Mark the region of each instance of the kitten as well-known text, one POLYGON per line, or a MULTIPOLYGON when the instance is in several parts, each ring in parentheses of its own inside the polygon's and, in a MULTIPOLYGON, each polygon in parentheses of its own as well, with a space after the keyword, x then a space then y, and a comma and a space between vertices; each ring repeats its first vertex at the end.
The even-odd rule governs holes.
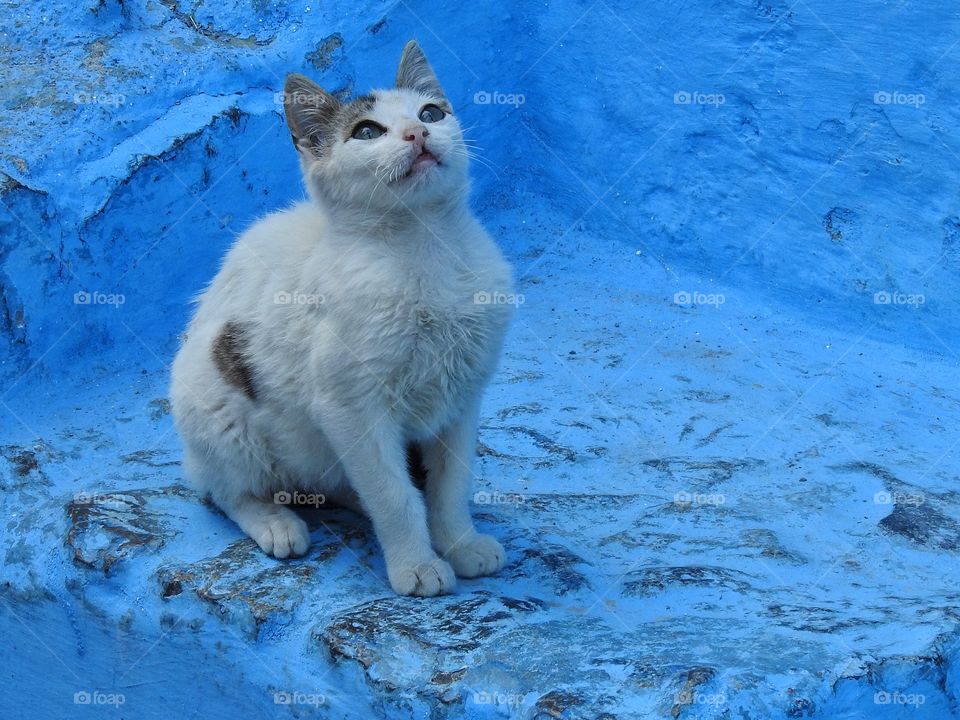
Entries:
POLYGON ((279 558, 304 555, 310 543, 307 525, 285 501, 293 490, 324 495, 368 514, 383 550, 390 584, 398 594, 430 596, 453 591, 457 577, 474 577, 497 572, 506 560, 502 546, 492 537, 476 532, 469 511, 471 471, 482 391, 494 371, 512 308, 488 299, 513 292, 510 267, 468 207, 467 149, 455 114, 423 52, 413 40, 404 48, 394 89, 380 90, 343 104, 301 74, 289 75, 285 87, 285 113, 311 200, 259 220, 238 239, 200 302, 172 368, 172 400, 175 423, 185 445, 184 466, 187 475, 267 553, 279 558), (422 493, 411 483, 405 450, 413 442, 420 448, 427 477, 422 493))

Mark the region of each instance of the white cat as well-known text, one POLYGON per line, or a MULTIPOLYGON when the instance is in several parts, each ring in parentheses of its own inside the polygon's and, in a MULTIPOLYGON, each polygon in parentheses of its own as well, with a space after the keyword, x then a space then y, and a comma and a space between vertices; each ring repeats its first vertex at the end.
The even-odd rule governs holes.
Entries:
POLYGON ((171 395, 176 426, 185 444, 184 465, 187 476, 268 553, 280 558, 305 554, 310 542, 307 525, 283 500, 290 491, 314 492, 361 509, 369 516, 385 556, 388 578, 396 593, 429 596, 452 591, 458 577, 473 577, 497 572, 506 558, 496 539, 476 532, 469 511, 471 472, 482 391, 494 371, 512 308, 495 300, 513 292, 510 267, 468 208, 467 149, 456 117, 420 47, 412 40, 403 50, 395 89, 382 90, 343 104, 301 74, 287 77, 284 110, 311 199, 258 221, 237 240, 209 288, 204 293, 173 365, 171 395), (405 457, 409 442, 420 446, 428 478, 422 493, 412 484, 405 457))

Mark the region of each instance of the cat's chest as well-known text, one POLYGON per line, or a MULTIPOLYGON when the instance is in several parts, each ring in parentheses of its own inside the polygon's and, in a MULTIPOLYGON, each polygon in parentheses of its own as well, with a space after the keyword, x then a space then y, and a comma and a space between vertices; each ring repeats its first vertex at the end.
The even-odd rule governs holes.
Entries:
POLYGON ((477 301, 473 288, 476 283, 467 281, 440 287, 420 287, 396 296, 380 306, 373 324, 380 324, 384 338, 391 338, 399 355, 398 360, 411 361, 438 362, 448 356, 468 357, 473 353, 482 353, 486 344, 494 337, 505 320, 497 310, 477 301))
POLYGON ((367 321, 367 335, 373 342, 364 349, 369 362, 366 367, 387 394, 390 405, 425 419, 438 412, 446 405, 471 393, 490 374, 501 338, 509 318, 509 309, 485 302, 478 284, 479 278, 467 275, 434 283, 424 281, 406 286, 391 294, 387 289, 373 301, 367 321))
POLYGON ((447 352, 464 352, 475 346, 480 346, 504 324, 509 313, 489 302, 492 292, 496 292, 507 281, 497 277, 496 267, 473 258, 471 263, 441 255, 441 258, 426 257, 394 264, 385 261, 386 268, 370 267, 369 277, 358 299, 367 311, 366 323, 380 333, 380 337, 391 340, 400 352, 409 353, 418 351, 428 353, 441 347, 447 352))

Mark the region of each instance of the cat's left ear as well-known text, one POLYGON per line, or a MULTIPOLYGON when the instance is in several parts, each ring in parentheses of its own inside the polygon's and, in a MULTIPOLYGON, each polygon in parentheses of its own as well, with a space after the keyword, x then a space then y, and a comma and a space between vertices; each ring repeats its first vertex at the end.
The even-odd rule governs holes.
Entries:
POLYGON ((396 82, 397 87, 415 90, 438 99, 445 99, 445 95, 435 74, 416 40, 410 40, 404 48, 397 73, 396 82))
POLYGON ((339 101, 307 77, 295 73, 287 76, 284 89, 284 107, 286 120, 295 146, 298 150, 311 151, 315 149, 320 150, 328 144, 335 131, 335 118, 340 108, 339 101))

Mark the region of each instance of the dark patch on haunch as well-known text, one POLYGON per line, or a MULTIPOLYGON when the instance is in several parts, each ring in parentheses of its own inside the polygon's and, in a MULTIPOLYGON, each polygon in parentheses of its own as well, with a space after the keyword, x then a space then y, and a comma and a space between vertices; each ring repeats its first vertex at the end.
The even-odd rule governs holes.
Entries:
POLYGON ((228 383, 240 389, 252 400, 256 400, 256 392, 253 380, 253 373, 247 354, 247 349, 249 341, 246 336, 245 327, 240 323, 231 321, 226 323, 212 345, 212 355, 215 365, 221 374, 228 383))
POLYGON ((425 490, 428 474, 425 464, 421 447, 416 443, 408 443, 406 450, 406 457, 408 473, 414 485, 421 491, 425 490))

